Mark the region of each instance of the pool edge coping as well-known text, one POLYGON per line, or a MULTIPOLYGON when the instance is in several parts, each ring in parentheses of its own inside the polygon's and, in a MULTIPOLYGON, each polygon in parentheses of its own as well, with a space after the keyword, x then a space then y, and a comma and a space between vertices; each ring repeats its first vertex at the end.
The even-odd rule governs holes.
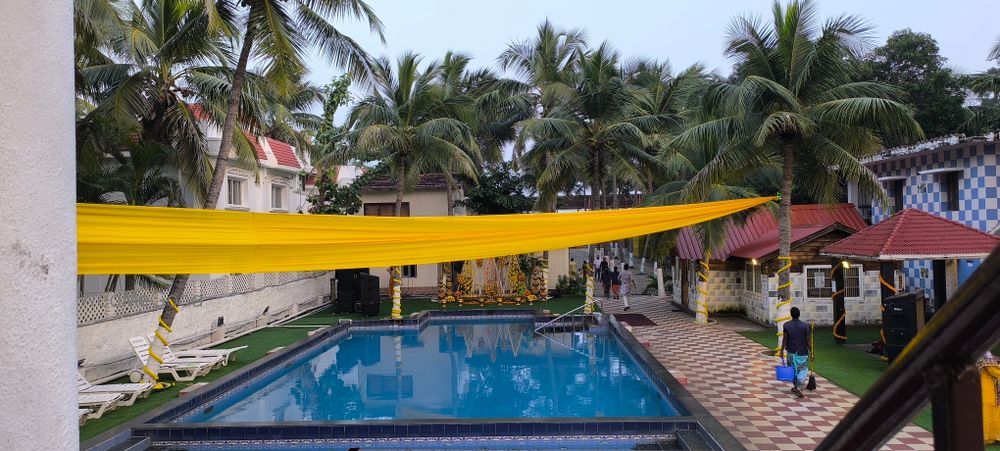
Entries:
MULTIPOLYGON (((531 317, 536 325, 542 319, 547 320, 551 317, 538 317, 535 309, 478 309, 457 311, 429 310, 399 319, 348 320, 334 325, 317 325, 315 334, 286 346, 279 351, 261 358, 241 369, 209 383, 184 397, 179 397, 81 443, 80 448, 86 450, 104 451, 132 439, 134 430, 151 430, 171 428, 198 428, 171 422, 180 415, 174 414, 169 420, 154 422, 187 404, 198 404, 210 399, 222 397, 248 381, 233 381, 243 378, 252 380, 260 375, 249 373, 269 371, 321 341, 330 339, 341 333, 348 333, 353 326, 363 328, 385 326, 421 330, 428 325, 431 319, 454 317, 531 317)), ((745 449, 669 372, 611 313, 600 313, 607 317, 608 328, 619 338, 629 354, 650 371, 654 383, 661 382, 665 385, 669 395, 688 415, 668 417, 544 418, 545 424, 604 424, 609 425, 629 423, 674 423, 679 426, 689 423, 697 425, 700 430, 696 430, 709 446, 718 449, 745 449)), ((371 420, 353 422, 358 425, 395 426, 408 427, 412 426, 439 425, 469 426, 484 423, 482 419, 410 420, 395 419, 382 422, 371 420)), ((538 424, 540 419, 497 419, 496 424, 538 424)), ((325 422, 318 425, 314 422, 302 422, 317 428, 351 426, 352 422, 325 422)), ((571 321, 589 316, 571 315, 561 321, 571 321)), ((691 430, 691 427, 678 428, 673 430, 691 430)), ((241 423, 247 427, 253 423, 241 423)), ((565 435, 581 437, 586 435, 565 435)))

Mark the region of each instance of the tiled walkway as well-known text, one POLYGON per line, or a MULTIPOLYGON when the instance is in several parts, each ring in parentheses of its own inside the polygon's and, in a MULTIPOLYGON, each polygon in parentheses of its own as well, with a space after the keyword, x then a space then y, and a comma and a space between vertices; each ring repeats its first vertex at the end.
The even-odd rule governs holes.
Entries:
MULTIPOLYGON (((633 327, 633 334, 641 340, 648 340, 652 354, 675 375, 687 378, 686 389, 749 449, 774 450, 813 449, 822 440, 859 398, 817 375, 818 390, 799 400, 789 393, 790 384, 774 381, 774 358, 758 354, 766 348, 722 325, 700 326, 694 324, 691 316, 675 310, 669 300, 647 296, 632 296, 629 313, 642 313, 655 322, 656 326, 633 327)), ((933 450, 932 434, 912 424, 905 427, 885 448, 892 450, 933 450)), ((603 307, 609 313, 622 312, 621 301, 605 300, 603 307)))

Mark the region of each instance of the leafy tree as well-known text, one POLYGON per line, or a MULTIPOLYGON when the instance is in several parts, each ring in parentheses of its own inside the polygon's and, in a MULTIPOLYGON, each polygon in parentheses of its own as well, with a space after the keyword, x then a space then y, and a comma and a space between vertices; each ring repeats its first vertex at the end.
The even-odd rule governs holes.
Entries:
POLYGON ((316 184, 317 194, 308 195, 307 200, 311 205, 309 209, 309 213, 314 214, 324 214, 353 215, 358 213, 362 206, 362 202, 359 196, 358 191, 353 185, 343 186, 338 186, 336 180, 324 175, 318 179, 316 184))
MULTIPOLYGON (((866 60, 873 80, 894 85, 900 88, 904 94, 902 99, 915 110, 914 117, 921 126, 927 136, 933 137, 954 133, 965 120, 965 113, 963 106, 965 95, 961 80, 950 68, 945 67, 946 58, 941 56, 937 42, 928 34, 905 29, 893 33, 888 39, 885 45, 874 49, 867 55, 866 60)), ((909 143, 889 141, 885 145, 891 146, 909 143)))
MULTIPOLYGON (((725 53, 735 61, 737 77, 712 83, 702 95, 700 121, 679 135, 673 144, 682 148, 703 148, 719 143, 718 153, 693 176, 685 188, 685 199, 703 199, 713 184, 723 183, 742 171, 766 165, 771 160, 779 162, 782 172, 779 214, 779 258, 790 258, 792 189, 796 183, 820 202, 834 202, 842 193, 841 180, 855 181, 885 199, 885 194, 875 175, 859 161, 881 149, 881 136, 908 140, 922 138, 922 132, 912 115, 912 110, 898 100, 899 90, 882 82, 860 81, 857 61, 866 45, 870 27, 859 17, 845 15, 819 23, 815 2, 793 0, 784 7, 776 1, 773 7, 773 22, 769 24, 754 16, 737 17, 729 27, 725 53), (794 178, 796 169, 810 176, 794 178)), ((786 319, 790 297, 789 271, 779 272, 779 295, 782 302, 776 321, 780 327, 786 319)))
POLYGON ((462 203, 474 213, 483 215, 494 214, 508 214, 525 213, 531 210, 534 201, 525 194, 526 186, 523 176, 512 169, 512 165, 507 161, 498 165, 490 167, 478 179, 479 183, 466 190, 466 198, 462 203))

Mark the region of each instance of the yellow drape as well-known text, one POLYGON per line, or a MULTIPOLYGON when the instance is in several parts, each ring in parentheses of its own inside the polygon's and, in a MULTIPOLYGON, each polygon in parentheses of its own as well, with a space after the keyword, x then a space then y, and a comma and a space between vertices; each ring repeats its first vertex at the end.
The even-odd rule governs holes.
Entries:
POLYGON ((324 270, 445 262, 527 253, 616 240, 679 228, 714 219, 757 206, 774 199, 768 197, 685 205, 569 213, 442 217, 380 217, 251 213, 213 210, 82 204, 77 205, 79 274, 127 274, 234 273, 324 270))

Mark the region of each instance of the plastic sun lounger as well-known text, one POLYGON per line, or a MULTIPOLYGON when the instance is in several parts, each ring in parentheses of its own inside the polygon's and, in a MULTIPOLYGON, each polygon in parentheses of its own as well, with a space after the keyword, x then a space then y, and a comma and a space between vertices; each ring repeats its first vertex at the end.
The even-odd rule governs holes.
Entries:
MULTIPOLYGON (((169 362, 165 360, 160 364, 158 373, 170 375, 176 381, 192 381, 197 377, 207 375, 217 362, 169 362)), ((147 365, 150 358, 150 346, 148 341, 143 336, 138 336, 130 339, 130 343, 136 356, 139 361, 139 366, 137 370, 133 370, 130 374, 130 380, 137 382, 142 380, 142 368, 147 365)))
MULTIPOLYGON (((213 369, 221 368, 224 365, 222 357, 197 357, 179 358, 172 353, 169 348, 164 347, 160 355, 163 359, 165 363, 206 363, 211 364, 213 369)), ((138 342, 142 339, 147 347, 151 346, 153 340, 147 340, 145 337, 137 336, 132 339, 138 342)))
MULTIPOLYGON (((171 355, 177 359, 183 361, 188 358, 211 357, 218 357, 222 358, 222 366, 228 365, 229 361, 237 361, 235 351, 247 348, 249 346, 241 346, 233 348, 217 349, 200 349, 175 351, 170 346, 166 346, 164 351, 165 355, 171 355)), ((147 335, 147 339, 152 343, 153 335, 147 335)))
POLYGON ((83 408, 79 408, 78 411, 79 421, 79 425, 82 426, 85 424, 91 411, 88 409, 83 408))
POLYGON ((147 382, 143 383, 121 384, 105 384, 95 385, 89 382, 82 374, 78 372, 78 393, 83 394, 114 393, 120 393, 124 395, 124 398, 118 402, 118 406, 131 406, 139 398, 145 398, 152 390, 155 384, 147 382))
POLYGON ((118 402, 125 396, 120 393, 97 393, 95 394, 79 394, 78 397, 79 406, 82 410, 84 408, 88 410, 87 419, 99 419, 106 412, 114 409, 118 406, 118 402))

